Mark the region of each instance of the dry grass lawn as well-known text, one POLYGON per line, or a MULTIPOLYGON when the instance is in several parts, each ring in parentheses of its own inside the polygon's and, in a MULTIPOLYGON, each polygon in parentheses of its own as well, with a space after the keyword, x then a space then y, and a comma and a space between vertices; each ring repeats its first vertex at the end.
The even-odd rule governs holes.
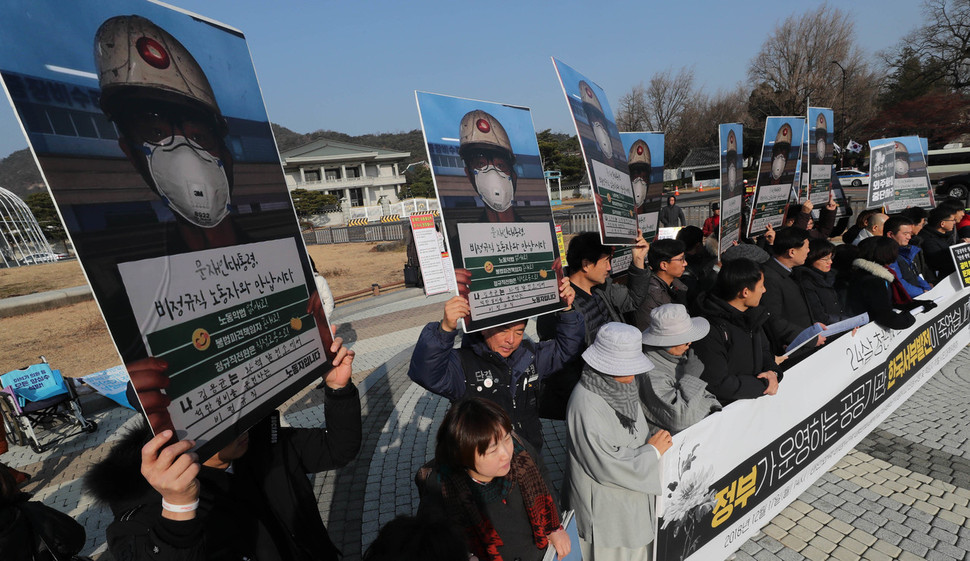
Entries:
MULTIPOLYGON (((0 374, 38 361, 38 355, 45 355, 54 368, 59 368, 66 376, 81 376, 117 365, 120 361, 97 306, 93 300, 53 310, 0 319, 0 374)), ((403 268, 406 258, 403 246, 390 247, 391 251, 376 251, 376 243, 345 244, 309 246, 309 253, 337 296, 371 288, 373 282, 385 286, 403 280, 403 268)), ((0 298, 4 298, 71 287, 86 284, 77 260, 0 270, 0 298)))

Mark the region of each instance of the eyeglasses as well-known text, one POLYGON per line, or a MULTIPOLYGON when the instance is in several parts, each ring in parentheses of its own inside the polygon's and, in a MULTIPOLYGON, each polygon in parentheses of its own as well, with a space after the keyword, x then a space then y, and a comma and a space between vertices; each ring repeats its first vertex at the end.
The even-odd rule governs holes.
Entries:
POLYGON ((137 112, 130 120, 132 132, 141 140, 156 146, 167 146, 173 143, 175 135, 180 132, 182 136, 190 140, 206 151, 215 151, 219 149, 221 139, 212 125, 197 118, 182 116, 160 111, 148 111, 137 112))
POLYGON ((680 257, 675 257, 670 259, 671 262, 674 261, 686 262, 686 257, 684 256, 678 256, 680 257))
POLYGON ((511 175, 513 170, 511 161, 506 157, 500 154, 480 152, 475 152, 466 160, 466 164, 472 169, 480 170, 485 168, 490 164, 506 175, 511 175))
POLYGON ((829 256, 822 257, 817 260, 818 261, 825 261, 832 262, 833 260, 833 256, 831 255, 827 255, 829 256))

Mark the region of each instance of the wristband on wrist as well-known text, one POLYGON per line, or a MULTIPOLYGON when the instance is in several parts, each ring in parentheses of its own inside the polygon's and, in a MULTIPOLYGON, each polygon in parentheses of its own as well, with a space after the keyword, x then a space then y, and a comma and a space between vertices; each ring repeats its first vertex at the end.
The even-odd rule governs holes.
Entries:
POLYGON ((167 502, 163 497, 161 505, 164 510, 177 513, 189 512, 197 510, 199 503, 198 499, 192 503, 183 505, 178 505, 167 502))

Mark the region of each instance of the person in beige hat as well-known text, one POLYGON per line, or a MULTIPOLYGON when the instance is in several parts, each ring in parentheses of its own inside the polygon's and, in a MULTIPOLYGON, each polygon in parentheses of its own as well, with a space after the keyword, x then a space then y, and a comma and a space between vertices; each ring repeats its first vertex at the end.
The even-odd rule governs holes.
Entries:
POLYGON ((690 344, 706 336, 710 329, 710 323, 704 318, 692 318, 682 304, 666 304, 651 310, 649 327, 642 334, 643 352, 655 367, 644 376, 638 377, 637 382, 639 393, 647 420, 653 425, 675 434, 698 422, 713 412, 721 410, 721 406, 716 397, 708 391, 706 382, 700 378, 705 366, 690 348, 690 344))
POLYGON ((595 341, 583 354, 586 365, 569 401, 567 415, 569 464, 563 493, 566 505, 574 510, 583 559, 597 561, 649 561, 652 557, 652 549, 655 494, 662 492, 660 456, 671 446, 671 436, 665 429, 652 434, 638 396, 636 379, 655 367, 641 351, 642 334, 636 327, 614 321, 605 325, 598 331, 595 341))

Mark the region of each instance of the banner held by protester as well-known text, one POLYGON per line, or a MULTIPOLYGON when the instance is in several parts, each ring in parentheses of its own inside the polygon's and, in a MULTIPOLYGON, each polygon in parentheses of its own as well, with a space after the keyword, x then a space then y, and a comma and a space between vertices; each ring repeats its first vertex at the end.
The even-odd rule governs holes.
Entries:
POLYGON ((722 411, 675 435, 672 448, 663 456, 665 493, 659 498, 656 559, 724 560, 801 494, 970 342, 970 291, 959 289, 956 275, 951 275, 927 294, 939 307, 918 315, 915 326, 895 332, 870 323, 853 335, 843 335, 785 373, 776 396, 733 402, 722 411))
POLYGON ((756 188, 751 207, 751 214, 748 223, 747 237, 753 237, 764 233, 769 225, 776 229, 782 227, 793 187, 799 175, 798 170, 801 157, 802 142, 805 120, 801 117, 767 117, 765 127, 765 133, 756 188))
POLYGON ((635 200, 638 226, 645 240, 653 240, 657 233, 659 213, 664 200, 663 185, 664 155, 664 134, 653 132, 622 132, 620 136, 628 156, 629 171, 635 200))
POLYGON ((605 245, 634 245, 637 234, 636 204, 630 177, 627 156, 604 91, 594 82, 565 64, 553 58, 553 63, 556 70, 576 127, 593 193, 601 240, 605 245))
POLYGON ((807 166, 808 176, 809 196, 814 205, 821 207, 827 203, 830 197, 833 157, 834 135, 834 115, 831 108, 809 107, 808 112, 807 166))
POLYGON ((894 197, 895 165, 895 143, 891 142, 888 143, 881 141, 870 141, 870 180, 867 192, 867 209, 880 208, 890 203, 894 197))
POLYGON ((553 217, 531 114, 528 108, 421 92, 415 93, 450 254, 455 269, 465 269, 471 273, 470 286, 457 288, 459 294, 467 287, 471 316, 462 320, 467 333, 562 309, 558 286, 562 273, 553 217))
POLYGON ((742 222, 744 192, 743 181, 743 147, 742 143, 743 125, 738 123, 719 124, 720 186, 720 214, 719 255, 740 238, 742 222))
POLYGON ((0 24, 0 69, 4 83, 110 333, 154 432, 174 427, 177 438, 196 440, 200 457, 208 457, 331 367, 325 355, 332 341, 284 177, 245 37, 237 29, 155 3, 133 3, 115 0, 86 5, 64 0, 37 0, 29 14, 10 13, 0 24), (176 352, 183 367, 177 373, 154 353, 159 349, 176 352), (50 29, 57 29, 58 41, 49 41, 50 29), (177 331, 154 331, 160 325, 177 331), (214 374, 216 363, 226 368, 214 374))

